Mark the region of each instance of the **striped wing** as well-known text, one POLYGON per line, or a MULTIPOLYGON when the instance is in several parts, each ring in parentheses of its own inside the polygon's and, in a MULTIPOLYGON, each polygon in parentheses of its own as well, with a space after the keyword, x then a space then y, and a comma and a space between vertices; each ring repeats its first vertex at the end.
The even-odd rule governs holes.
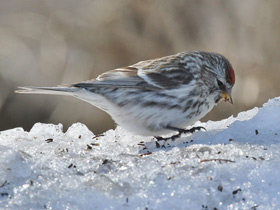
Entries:
POLYGON ((134 65, 121 68, 109 71, 101 75, 95 80, 93 80, 82 83, 73 84, 74 87, 79 87, 89 89, 99 87, 107 87, 126 88, 153 89, 169 89, 176 88, 183 84, 188 84, 193 78, 192 74, 188 70, 180 58, 177 53, 177 56, 169 56, 158 59, 145 61, 140 62, 134 65))

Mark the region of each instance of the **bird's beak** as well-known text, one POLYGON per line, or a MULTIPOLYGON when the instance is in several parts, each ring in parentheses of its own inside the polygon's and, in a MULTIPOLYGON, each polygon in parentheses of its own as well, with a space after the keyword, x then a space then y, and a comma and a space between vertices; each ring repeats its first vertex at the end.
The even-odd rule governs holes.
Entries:
POLYGON ((230 93, 226 91, 224 92, 222 92, 220 96, 224 99, 225 102, 227 102, 227 101, 232 104, 233 104, 233 101, 230 93))

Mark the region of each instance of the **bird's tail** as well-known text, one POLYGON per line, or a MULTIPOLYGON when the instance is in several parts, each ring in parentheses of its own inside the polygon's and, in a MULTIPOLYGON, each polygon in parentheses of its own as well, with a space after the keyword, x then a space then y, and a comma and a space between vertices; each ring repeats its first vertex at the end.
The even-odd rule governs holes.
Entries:
POLYGON ((63 87, 18 87, 18 90, 14 91, 17 93, 30 94, 43 94, 60 95, 73 95, 73 93, 77 91, 77 88, 73 87, 65 87, 61 86, 63 87))

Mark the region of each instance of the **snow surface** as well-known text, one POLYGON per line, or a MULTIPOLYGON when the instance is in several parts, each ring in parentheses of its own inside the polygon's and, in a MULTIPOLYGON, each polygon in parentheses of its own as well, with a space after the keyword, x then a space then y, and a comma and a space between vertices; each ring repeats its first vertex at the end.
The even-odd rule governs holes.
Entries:
POLYGON ((57 125, 36 123, 28 133, 21 128, 16 128, 0 132, 0 209, 151 209, 280 209, 280 97, 268 101, 262 108, 255 108, 249 111, 240 113, 236 118, 232 117, 218 122, 196 123, 195 126, 204 126, 208 131, 199 131, 191 135, 186 135, 175 141, 160 142, 156 144, 155 138, 131 135, 118 126, 115 130, 109 130, 102 136, 95 136, 85 125, 78 123, 74 124, 64 133, 61 124, 57 125))

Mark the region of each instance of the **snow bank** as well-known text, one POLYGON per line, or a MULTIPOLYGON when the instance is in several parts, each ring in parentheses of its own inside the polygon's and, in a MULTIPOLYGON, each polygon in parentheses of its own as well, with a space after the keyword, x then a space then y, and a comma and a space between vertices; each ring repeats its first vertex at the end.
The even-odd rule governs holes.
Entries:
POLYGON ((157 143, 152 137, 133 136, 119 127, 115 130, 110 130, 102 136, 95 136, 85 125, 78 123, 74 124, 63 134, 61 123, 57 125, 36 123, 29 133, 20 128, 0 132, 0 209, 172 209, 280 209, 280 97, 269 101, 261 108, 255 108, 249 111, 240 113, 236 118, 231 117, 218 122, 196 123, 196 126, 204 126, 208 131, 200 131, 177 140, 157 143))

